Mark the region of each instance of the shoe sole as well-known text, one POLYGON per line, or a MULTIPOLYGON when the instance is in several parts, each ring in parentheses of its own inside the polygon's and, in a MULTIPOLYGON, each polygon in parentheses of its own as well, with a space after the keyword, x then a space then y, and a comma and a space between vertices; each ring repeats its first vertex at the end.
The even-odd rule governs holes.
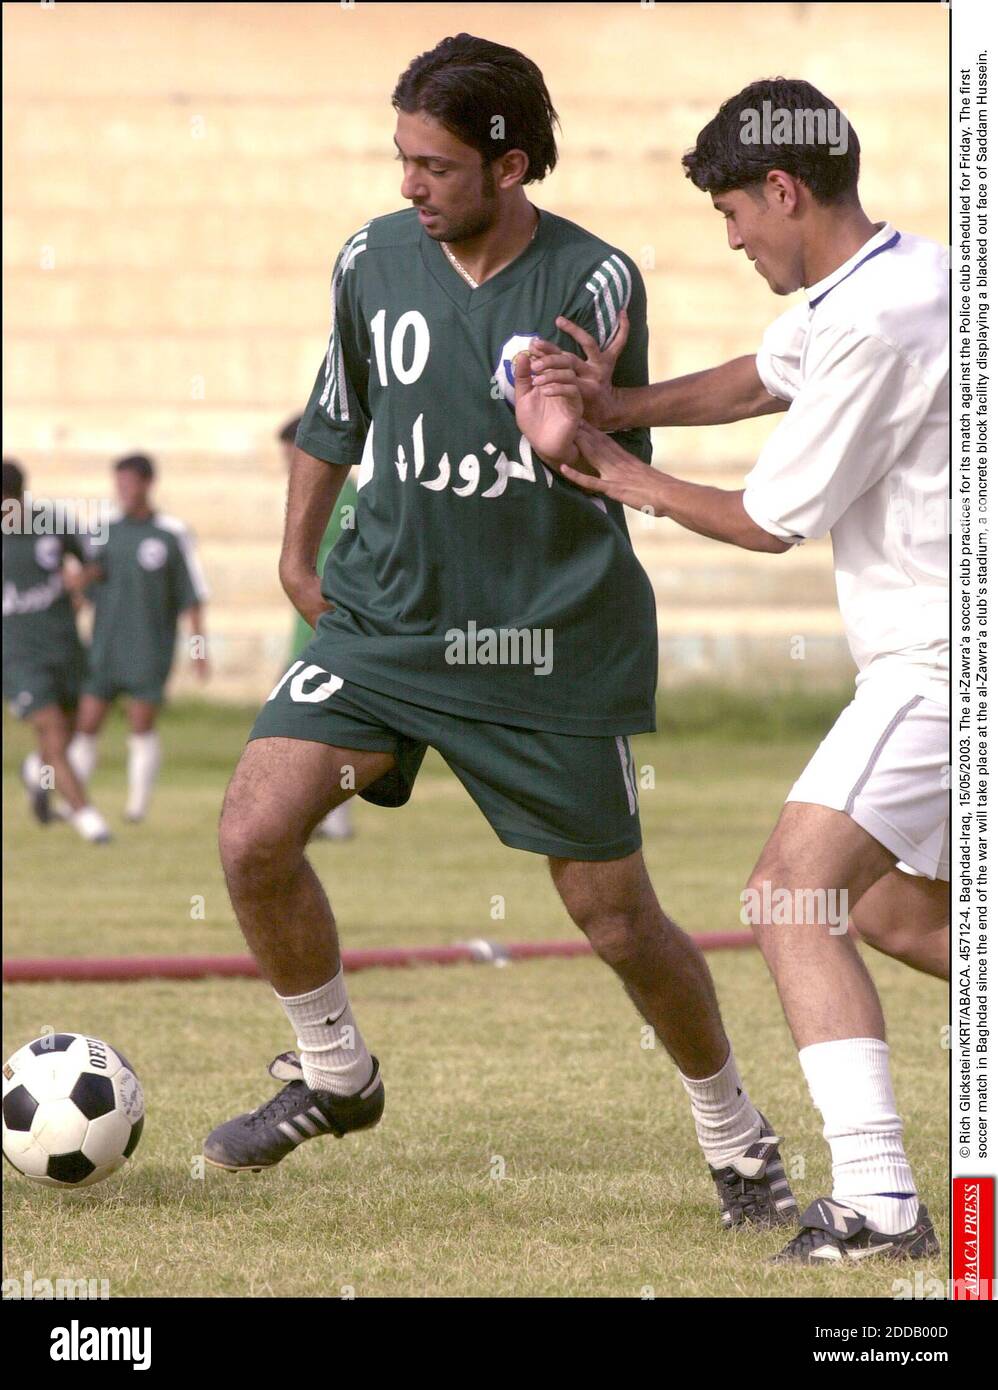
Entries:
POLYGON ((882 1261, 890 1263, 899 1263, 908 1260, 936 1259, 941 1253, 941 1248, 933 1230, 929 1241, 927 1232, 906 1246, 889 1246, 871 1249, 868 1253, 857 1255, 847 1253, 839 1259, 809 1257, 805 1259, 782 1258, 778 1255, 771 1257, 768 1263, 780 1265, 795 1265, 799 1267, 824 1268, 854 1268, 870 1261, 882 1261), (923 1248, 915 1248, 917 1243, 922 1240, 926 1242, 923 1248))

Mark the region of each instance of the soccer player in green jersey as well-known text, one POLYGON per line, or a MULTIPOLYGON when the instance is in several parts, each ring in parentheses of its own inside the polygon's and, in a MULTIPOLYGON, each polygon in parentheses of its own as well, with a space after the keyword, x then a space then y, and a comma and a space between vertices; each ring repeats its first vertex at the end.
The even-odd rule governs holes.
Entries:
POLYGON ((53 785, 69 806, 69 821, 83 838, 96 844, 110 839, 105 819, 89 800, 68 756, 73 718, 86 665, 85 652, 78 633, 72 593, 78 593, 95 572, 88 562, 85 543, 79 535, 36 530, 33 504, 25 497, 23 468, 12 460, 2 461, 3 537, 3 693, 14 714, 32 724, 38 747, 22 765, 22 777, 36 818, 43 824, 51 819, 48 790, 53 785), (76 568, 66 563, 69 556, 77 562, 76 568))
MULTIPOLYGON (((317 558, 317 574, 321 576, 330 552, 345 530, 354 529, 357 498, 356 488, 351 477, 347 476, 338 496, 337 502, 319 546, 317 558)), ((318 824, 312 834, 312 839, 345 840, 353 836, 351 802, 345 801, 332 809, 318 824)), ((289 660, 293 660, 314 639, 314 629, 296 609, 289 660)), ((302 416, 293 416, 282 428, 278 436, 285 458, 289 473, 294 459, 296 435, 302 416)))
POLYGON ((185 614, 189 622, 191 652, 199 678, 207 679, 208 669, 203 613, 207 590, 188 530, 182 522, 155 509, 150 498, 156 470, 146 455, 132 455, 118 461, 113 467, 120 514, 109 525, 106 541, 91 552, 100 569, 99 582, 89 591, 95 603, 94 626, 88 669, 71 754, 86 779, 92 774, 97 758, 97 738, 112 702, 121 694, 127 698, 128 740, 126 821, 138 822, 144 819, 160 764, 160 744, 156 723, 174 658, 178 618, 185 614))
MULTIPOLYGON (((279 1056, 270 1071, 288 1084, 259 1110, 221 1124, 204 1141, 208 1160, 230 1170, 270 1167, 307 1138, 371 1126, 381 1117, 385 1089, 347 1000, 333 913, 303 850, 313 825, 355 791, 378 805, 405 803, 428 744, 438 749, 506 845, 545 855, 564 905, 672 1055, 692 1100, 696 1131, 719 1189, 724 1224, 786 1222, 796 1214, 773 1134, 740 1083, 703 955, 657 903, 641 854, 636 781, 627 735, 653 729, 658 652, 654 594, 630 544, 622 509, 571 487, 546 463, 575 457, 575 424, 537 398, 529 413, 540 453, 533 451, 513 412, 515 362, 536 335, 567 313, 607 344, 628 305, 633 331, 616 367, 620 383, 647 383, 645 295, 638 267, 617 248, 529 202, 523 185, 540 180, 555 165, 554 112, 540 69, 513 49, 462 34, 414 60, 393 92, 403 197, 414 207, 370 221, 349 238, 334 266, 330 339, 296 439, 280 573, 285 589, 316 633, 265 702, 226 795, 220 837, 223 866, 240 927, 295 1030, 300 1051, 279 1056), (319 581, 314 561, 340 487, 358 463, 357 526, 337 543, 319 581)), ((623 437, 628 449, 650 460, 650 434, 638 429, 623 437)))

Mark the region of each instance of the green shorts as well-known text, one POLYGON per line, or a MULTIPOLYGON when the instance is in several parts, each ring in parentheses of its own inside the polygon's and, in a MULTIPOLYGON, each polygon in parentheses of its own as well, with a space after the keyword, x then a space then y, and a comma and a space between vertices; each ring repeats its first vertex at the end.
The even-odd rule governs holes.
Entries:
POLYGON ((408 801, 427 747, 434 747, 461 781, 503 844, 553 857, 597 861, 626 857, 641 847, 641 837, 634 766, 627 737, 575 736, 479 721, 417 705, 345 682, 330 692, 319 694, 332 681, 312 678, 307 685, 295 673, 305 670, 313 651, 309 649, 294 663, 264 705, 248 738, 288 737, 350 749, 394 753, 397 767, 359 794, 378 806, 401 806, 408 801))
POLYGON ((116 675, 111 672, 91 669, 83 683, 83 692, 109 704, 122 695, 158 706, 163 704, 166 679, 157 673, 136 672, 130 675, 116 675))
POLYGON ((85 659, 82 653, 58 664, 35 663, 30 661, 8 661, 4 663, 3 682, 3 693, 11 711, 16 717, 27 718, 50 705, 56 705, 68 712, 74 711, 78 703, 85 669, 85 659))

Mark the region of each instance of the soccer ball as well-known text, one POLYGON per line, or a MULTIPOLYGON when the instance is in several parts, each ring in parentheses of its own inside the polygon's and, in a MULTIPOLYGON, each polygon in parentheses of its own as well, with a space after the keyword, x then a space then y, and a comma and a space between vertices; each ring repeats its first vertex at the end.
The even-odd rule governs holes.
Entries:
POLYGON ((141 1085, 127 1060, 104 1041, 73 1033, 53 1033, 42 1036, 15 1051, 3 1068, 2 1143, 4 1157, 22 1174, 51 1187, 82 1187, 98 1183, 120 1167, 135 1149, 143 1128, 144 1102, 141 1085))
POLYGON ((529 349, 530 343, 540 334, 520 334, 510 337, 503 345, 493 378, 508 405, 515 408, 515 388, 513 363, 518 354, 529 349))

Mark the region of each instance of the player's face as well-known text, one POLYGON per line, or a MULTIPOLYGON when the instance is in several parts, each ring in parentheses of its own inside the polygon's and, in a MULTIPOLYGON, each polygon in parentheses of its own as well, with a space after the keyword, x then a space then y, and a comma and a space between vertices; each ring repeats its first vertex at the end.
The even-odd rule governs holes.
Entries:
POLYGON ((115 473, 115 485, 118 502, 126 515, 143 511, 147 508, 150 482, 131 469, 123 469, 115 473))
POLYGON ((729 247, 733 250, 743 250, 776 295, 787 295, 802 287, 803 278, 798 235, 782 204, 775 199, 768 188, 764 188, 761 196, 741 189, 713 196, 714 207, 724 215, 729 247))
POLYGON ((395 135, 397 157, 403 168, 401 194, 418 209, 421 224, 429 236, 435 240, 457 243, 483 234, 494 224, 498 211, 498 193, 490 168, 484 167, 478 151, 464 144, 437 122, 424 114, 399 112, 395 135))

